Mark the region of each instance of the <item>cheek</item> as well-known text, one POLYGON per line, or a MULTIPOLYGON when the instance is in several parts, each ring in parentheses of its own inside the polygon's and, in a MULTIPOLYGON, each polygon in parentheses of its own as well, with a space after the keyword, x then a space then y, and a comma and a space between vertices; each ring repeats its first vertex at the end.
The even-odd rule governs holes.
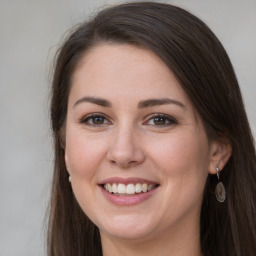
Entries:
MULTIPOLYGON (((207 139, 206 135, 202 134, 203 133, 193 131, 193 133, 189 132, 185 132, 177 133, 172 136, 161 141, 161 143, 156 143, 150 147, 151 151, 150 154, 154 162, 162 171, 161 173, 166 180, 178 189, 185 189, 181 186, 187 186, 187 188, 191 187, 191 190, 199 186, 202 190, 208 173, 209 157, 209 148, 207 139)), ((187 189, 183 191, 189 191, 187 189)))
POLYGON ((150 151, 153 157, 154 164, 158 166, 164 182, 163 187, 162 206, 165 210, 162 218, 171 219, 179 218, 193 211, 199 214, 198 212, 200 208, 205 184, 208 173, 209 155, 209 149, 207 139, 201 135, 197 136, 197 133, 193 133, 192 137, 190 133, 176 134, 168 139, 162 141, 159 145, 154 147, 154 152, 150 151), (175 206, 175 211, 173 210, 175 206))
POLYGON ((69 167, 69 171, 71 176, 71 181, 73 192, 79 204, 85 213, 93 220, 95 205, 95 190, 97 190, 97 176, 100 165, 104 156, 104 151, 106 147, 106 142, 98 137, 99 138, 93 138, 82 132, 73 130, 69 129, 71 130, 67 130, 66 137, 66 160, 69 167))
POLYGON ((93 178, 96 170, 101 161, 104 156, 106 142, 97 137, 91 138, 87 135, 80 131, 76 132, 71 129, 67 130, 66 139, 66 162, 70 169, 70 173, 74 178, 79 178, 85 182, 89 180, 83 178, 93 178))

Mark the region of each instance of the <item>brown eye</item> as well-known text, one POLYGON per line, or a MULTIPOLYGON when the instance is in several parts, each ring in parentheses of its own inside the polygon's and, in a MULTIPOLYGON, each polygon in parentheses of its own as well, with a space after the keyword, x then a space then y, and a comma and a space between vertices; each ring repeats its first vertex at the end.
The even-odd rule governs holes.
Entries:
POLYGON ((110 123, 106 117, 102 115, 94 114, 95 115, 90 115, 85 117, 81 120, 81 124, 82 123, 89 126, 97 126, 106 125, 110 123))
POLYGON ((178 123, 176 121, 173 117, 167 115, 161 114, 159 114, 154 116, 149 119, 148 120, 145 124, 158 127, 163 127, 170 126, 178 123))
POLYGON ((96 125, 104 124, 104 118, 102 117, 93 117, 92 119, 91 117, 91 122, 96 125))
POLYGON ((153 120, 154 124, 157 125, 165 125, 167 120, 165 118, 161 117, 155 117, 153 120))

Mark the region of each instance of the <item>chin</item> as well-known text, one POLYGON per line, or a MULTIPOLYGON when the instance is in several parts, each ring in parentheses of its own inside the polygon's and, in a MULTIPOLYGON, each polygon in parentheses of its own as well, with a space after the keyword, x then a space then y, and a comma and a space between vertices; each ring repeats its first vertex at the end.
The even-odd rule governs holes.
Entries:
POLYGON ((144 218, 146 217, 138 216, 130 217, 124 216, 116 216, 111 219, 111 220, 103 223, 103 225, 98 225, 101 235, 107 235, 107 236, 119 239, 128 240, 143 240, 152 235, 153 231, 157 231, 156 230, 157 225, 151 221, 149 222, 144 218))

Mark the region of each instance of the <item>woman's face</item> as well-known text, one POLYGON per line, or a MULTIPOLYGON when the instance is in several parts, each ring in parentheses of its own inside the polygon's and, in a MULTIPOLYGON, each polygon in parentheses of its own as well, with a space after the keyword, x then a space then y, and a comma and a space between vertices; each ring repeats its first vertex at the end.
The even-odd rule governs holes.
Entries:
POLYGON ((164 63, 151 51, 128 45, 104 44, 94 48, 83 57, 74 74, 68 104, 68 110, 66 126, 66 149, 65 157, 67 168, 70 174, 72 187, 76 198, 79 204, 88 217, 98 226, 102 237, 130 239, 142 239, 153 238, 163 234, 169 234, 180 228, 186 229, 192 226, 199 228, 200 209, 202 200, 202 196, 208 172, 212 151, 200 118, 196 113, 189 99, 173 75, 164 63))

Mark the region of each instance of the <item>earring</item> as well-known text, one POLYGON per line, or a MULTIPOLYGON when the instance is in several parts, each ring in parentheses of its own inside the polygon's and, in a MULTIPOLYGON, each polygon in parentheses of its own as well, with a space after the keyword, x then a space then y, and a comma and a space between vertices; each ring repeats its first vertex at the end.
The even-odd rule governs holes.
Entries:
POLYGON ((215 191, 216 199, 220 202, 224 202, 226 198, 226 193, 225 188, 222 182, 220 182, 220 171, 218 167, 216 169, 216 173, 218 178, 218 182, 219 181, 215 189, 215 191))
POLYGON ((69 181, 71 184, 71 176, 69 176, 69 181))

